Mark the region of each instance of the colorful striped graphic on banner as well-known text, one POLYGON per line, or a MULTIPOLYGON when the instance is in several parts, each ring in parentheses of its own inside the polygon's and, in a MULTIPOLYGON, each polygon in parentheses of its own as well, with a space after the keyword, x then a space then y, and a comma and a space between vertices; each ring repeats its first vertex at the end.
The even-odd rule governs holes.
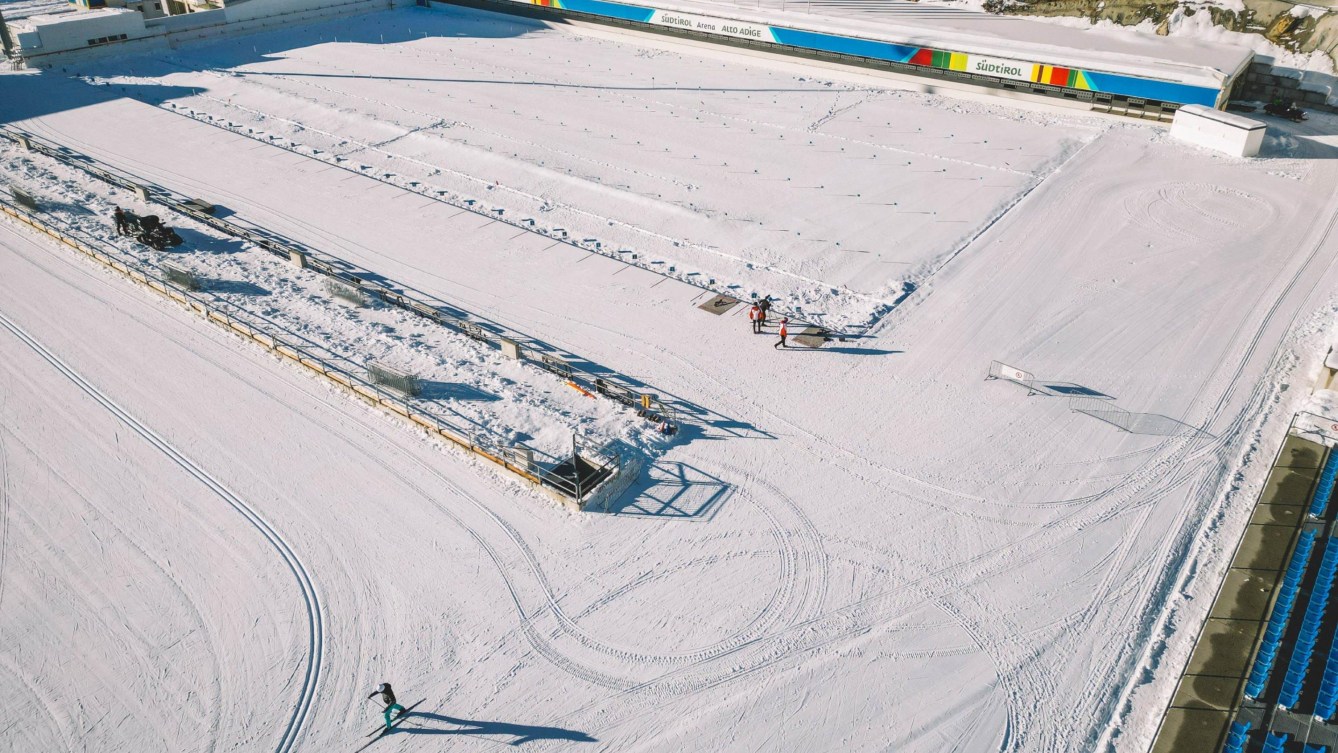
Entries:
POLYGON ((1186 104, 1200 104, 1211 107, 1215 106, 1218 90, 1184 84, 1095 72, 1066 67, 987 58, 966 54, 919 47, 905 62, 913 65, 994 76, 1086 91, 1104 92, 1186 104))
POLYGON ((1092 87, 1084 71, 1080 70, 1053 66, 1044 65, 1039 67, 1040 71, 1039 75, 1035 80, 1041 83, 1084 90, 1092 90, 1092 87))

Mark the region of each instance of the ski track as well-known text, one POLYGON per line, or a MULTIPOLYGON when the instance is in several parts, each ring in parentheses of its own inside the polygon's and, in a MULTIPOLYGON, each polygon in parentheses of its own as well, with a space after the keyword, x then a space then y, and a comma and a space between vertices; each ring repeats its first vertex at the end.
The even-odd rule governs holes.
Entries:
MULTIPOLYGON (((56 467, 44 461, 38 452, 24 442, 21 436, 15 434, 10 437, 15 441, 44 467, 51 478, 58 480, 66 490, 96 515, 119 536, 121 542, 130 547, 156 570, 173 588, 197 625, 189 633, 198 629, 204 636, 206 652, 213 669, 209 674, 212 683, 213 701, 224 699, 221 679, 222 675, 217 658, 217 641, 194 601, 190 599, 186 589, 172 572, 169 563, 164 563, 143 548, 101 508, 77 489, 70 479, 56 467)), ((119 608, 111 607, 112 618, 108 618, 95 604, 99 603, 114 604, 102 590, 94 588, 76 594, 86 600, 88 613, 97 615, 96 619, 128 627, 129 622, 122 619, 119 608)), ((139 696, 131 695, 128 702, 134 708, 137 718, 152 722, 156 715, 139 696)), ((208 712, 212 718, 211 731, 218 730, 222 707, 216 702, 211 704, 208 712)), ((71 423, 78 423, 78 418, 62 406, 57 406, 53 409, 71 423)), ((60 531, 42 529, 51 541, 60 539, 60 531)), ((159 744, 167 745, 167 736, 161 732, 161 727, 154 726, 159 734, 159 744)), ((210 737, 207 750, 213 750, 217 745, 216 735, 210 737)), ((146 645, 150 643, 141 632, 135 634, 146 645)), ((130 653, 132 648, 118 644, 117 648, 130 653)), ((86 735, 97 723, 82 731, 86 735)))
MULTIPOLYGON (((507 581, 522 619, 522 626, 528 640, 538 653, 566 671, 593 683, 612 689, 630 692, 647 686, 635 684, 616 676, 584 667, 564 655, 549 642, 534 626, 534 621, 549 611, 556 619, 556 627, 561 633, 573 638, 586 647, 591 648, 624 662, 636 662, 646 660, 662 662, 669 661, 700 662, 709 657, 700 652, 693 654, 669 656, 638 655, 634 653, 603 645, 580 630, 562 611, 558 605, 556 597, 544 578, 540 578, 546 601, 546 607, 532 613, 528 612, 506 574, 506 566, 496 551, 481 543, 507 581)), ((1010 719, 1005 750, 1019 749, 1029 738, 1024 734, 1019 734, 1019 730, 1029 729, 1017 718, 1019 703, 1019 692, 1010 688, 1015 683, 1010 679, 1004 681, 1005 691, 1009 697, 1009 709, 1010 719)), ((768 414, 769 419, 780 421, 796 431, 804 434, 833 451, 840 452, 850 458, 875 467, 878 471, 903 476, 899 472, 859 457, 848 451, 813 433, 793 425, 776 414, 768 414)), ((979 643, 986 654, 994 656, 999 647, 990 643, 991 639, 978 631, 977 624, 963 617, 957 615, 962 626, 968 629, 979 643)), ((786 652, 767 661, 757 667, 768 666, 780 661, 787 656, 807 649, 801 648, 793 652, 786 652)), ((518 541, 517 546, 531 563, 532 572, 536 572, 537 563, 533 562, 533 555, 525 551, 523 541, 518 541)), ((1150 451, 1154 457, 1177 442, 1169 440, 1150 451)), ((781 587, 772 601, 787 598, 783 592, 788 586, 788 581, 783 579, 781 587)), ((955 495, 960 494, 934 484, 927 484, 933 491, 955 495)), ((1213 446, 1224 444, 1235 435, 1227 431, 1213 446)), ((1253 350, 1253 344, 1249 351, 1241 361, 1237 371, 1238 377, 1253 350)), ((915 487, 925 483, 911 477, 903 477, 902 481, 913 481, 915 487)), ((1086 499, 1091 502, 1115 490, 1110 489, 1105 492, 1086 499)), ((1063 521, 1067 520, 1067 516, 1046 526, 1047 530, 1053 528, 1063 521)), ((842 631, 834 634, 833 640, 839 640, 841 636, 848 635, 851 631, 842 631)), ((793 565, 788 563, 783 566, 782 573, 788 573, 793 569, 793 565)), ((1134 478, 1127 479, 1125 485, 1134 483, 1142 473, 1137 473, 1134 478)), ((1118 571, 1118 567, 1112 567, 1108 570, 1107 579, 1118 571)), ((1215 414, 1202 425, 1210 425, 1215 422, 1215 414)), ((1255 334, 1255 343, 1262 335, 1263 326, 1255 334)), ((1094 611, 1099 605, 1093 603, 1088 606, 1088 612, 1094 611)), ((1192 453, 1196 458, 1208 450, 1200 447, 1200 452, 1192 453)), ((1224 396, 1219 401, 1219 407, 1229 398, 1229 394, 1224 396)), ((921 495, 911 495, 921 501, 928 501, 921 495)), ((992 500, 977 498, 978 502, 991 502, 992 500)), ((988 571, 977 577, 996 574, 988 571)), ((778 544, 784 536, 777 532, 778 544)), ((1172 458, 1179 456, 1178 452, 1171 451, 1172 458)), ((1012 564, 1016 566, 1020 565, 1020 561, 1014 560, 1012 564)), ((1112 509, 1104 515, 1115 514, 1112 509)), ((787 547, 781 546, 781 551, 788 551, 787 547)), ((1096 520, 1103 520, 1105 516, 1098 516, 1096 520)), ((1128 549, 1128 539, 1123 548, 1128 549)), ((1275 301, 1274 309, 1281 302, 1275 301)), ((996 667, 1001 663, 996 658, 996 667)), ((1031 561, 1032 556, 1023 561, 1031 561)), ((706 687, 701 685, 696 691, 706 687)), ((800 602, 804 601, 806 597, 801 597, 800 602)), ((1165 461, 1155 465, 1163 465, 1165 461)), ((773 528, 775 532, 781 528, 773 528)), ((736 636, 734 640, 738 640, 740 636, 736 636)), ((765 414, 770 412, 762 409, 765 414)), ((1150 481, 1146 476, 1143 480, 1150 481)), ((698 685, 700 681, 691 685, 698 685)))
MULTIPOLYGON (((434 495, 405 476, 374 452, 369 458, 452 519, 475 540, 490 559, 508 587, 526 637, 536 651, 570 674, 597 685, 612 688, 629 688, 631 681, 580 663, 563 655, 535 625, 536 619, 552 614, 556 629, 582 646, 619 661, 630 670, 646 665, 700 662, 757 639, 757 634, 777 618, 774 614, 789 603, 788 612, 800 611, 807 603, 820 602, 826 586, 825 555, 820 552, 820 542, 811 521, 800 512, 794 502, 780 495, 779 490, 768 485, 773 493, 786 500, 786 509, 796 516, 804 552, 792 553, 794 535, 785 530, 785 525, 765 506, 755 502, 771 529, 784 561, 776 592, 748 627, 717 644, 681 654, 655 654, 632 651, 605 644, 583 630, 566 614, 552 585, 525 539, 505 520, 431 465, 378 436, 378 447, 407 458, 485 515, 504 535, 511 548, 521 555, 534 587, 542 594, 542 606, 528 608, 512 568, 487 537, 437 500, 434 495), (792 595, 798 569, 795 562, 804 562, 805 586, 798 596, 792 595), (810 585, 816 579, 818 587, 810 585)), ((350 435, 339 425, 334 425, 306 416, 326 433, 342 437, 349 445, 360 447, 365 435, 350 435)), ((306 394, 348 416, 350 407, 337 404, 303 385, 306 394)), ((224 364, 211 360, 212 364, 242 380, 242 376, 224 364)), ((186 349, 190 345, 173 340, 186 349)))
MULTIPOLYGON (((447 516, 478 543, 506 584, 519 618, 520 628, 534 651, 560 669, 590 684, 625 693, 666 685, 656 695, 697 693, 733 679, 739 672, 733 665, 711 668, 712 661, 732 657, 742 650, 768 644, 787 633, 804 631, 817 617, 787 618, 783 631, 761 636, 761 626, 739 633, 717 644, 690 653, 671 655, 639 653, 605 645, 587 633, 566 616, 553 588, 528 545, 517 531, 482 503, 434 467, 378 434, 376 439, 378 447, 405 458, 449 488, 492 521, 502 531, 511 547, 523 556, 526 571, 542 593, 543 605, 529 609, 510 565, 486 536, 422 487, 400 473, 376 452, 367 456, 447 516), (553 627, 585 649, 592 649, 620 663, 626 672, 640 669, 647 664, 687 664, 684 670, 672 671, 651 682, 635 682, 622 674, 569 656, 536 626, 536 620, 550 614, 555 618, 553 627), (685 670, 692 670, 698 677, 680 678, 685 670)), ((826 590, 826 556, 812 522, 776 486, 761 482, 797 520, 798 534, 789 531, 767 507, 754 502, 770 524, 772 534, 783 552, 792 548, 796 538, 805 545, 799 554, 786 554, 777 590, 765 608, 753 619, 756 625, 775 610, 778 602, 791 604, 787 612, 799 615, 820 605, 826 590), (808 575, 798 596, 793 596, 796 562, 804 562, 803 569, 808 575), (810 585, 816 576, 817 588, 810 585)), ((801 642, 763 656, 747 674, 754 674, 791 656, 821 647, 801 642)), ((350 434, 343 424, 333 424, 303 415, 329 434, 339 436, 352 446, 365 447, 367 434, 350 434)), ((354 407, 335 402, 301 382, 299 389, 343 415, 350 415, 354 407)), ((833 635, 821 646, 867 630, 870 625, 860 622, 833 635)), ((242 380, 242 376, 222 362, 209 361, 242 380)), ((0 316, 0 325, 11 326, 7 319, 0 316)), ((112 282, 102 281, 107 287, 117 289, 112 282)), ((172 339, 184 348, 190 345, 172 339)), ((745 469, 728 467, 739 473, 745 469)))
POLYGON ((306 667, 299 690, 297 704, 275 749, 276 753, 287 753, 293 749, 312 705, 320 673, 323 650, 323 619, 319 597, 303 564, 283 537, 257 512, 151 429, 140 422, 76 372, 1 312, 0 324, 40 356, 72 383, 188 473, 196 478, 239 513, 264 536, 279 554, 297 582, 305 603, 309 626, 306 667))
MULTIPOLYGON (((45 468, 49 476, 61 482, 64 487, 90 510, 97 514, 103 523, 119 535, 121 542, 130 547, 155 569, 172 587, 194 620, 196 627, 204 637, 208 656, 213 669, 210 673, 214 700, 218 701, 227 697, 223 690, 223 675, 219 666, 216 636, 181 582, 173 573, 169 562, 161 561, 138 544, 114 518, 77 489, 75 485, 60 469, 44 460, 39 452, 24 441, 22 435, 11 433, 10 438, 45 468)), ((73 425, 81 423, 78 417, 60 403, 49 407, 73 425)), ((220 727, 221 704, 213 703, 209 709, 212 720, 210 729, 215 731, 220 727)), ((136 706, 140 719, 151 720, 155 714, 136 697, 131 703, 136 706)), ((217 737, 212 735, 208 742, 208 751, 217 747, 217 737)), ((60 538, 59 531, 48 531, 49 538, 54 541, 60 538)), ((99 614, 101 610, 90 604, 88 611, 92 614, 99 614)), ((111 455, 116 449, 100 441, 111 455)), ((6 432, 0 426, 0 446, 6 432)), ((104 598, 103 603, 114 604, 114 599, 104 598)), ((30 388, 37 389, 37 385, 29 384, 30 388)), ((122 624, 130 624, 123 620, 122 624)))
MULTIPOLYGON (((1166 468, 1167 460, 1143 468, 1126 481, 1122 486, 1138 485, 1156 478, 1170 470, 1174 474, 1178 472, 1174 464, 1180 462, 1193 465, 1192 475, 1200 472, 1203 466, 1197 462, 1210 454, 1219 454, 1227 447, 1233 446, 1238 436, 1236 427, 1244 417, 1251 414, 1248 405, 1231 429, 1224 433, 1217 441, 1198 448, 1194 451, 1186 451, 1184 443, 1171 440, 1162 443, 1152 450, 1154 455, 1171 448, 1172 443, 1182 445, 1181 451, 1173 451, 1169 459, 1172 464, 1171 470, 1166 468)), ((1005 749, 1015 748, 1020 749, 1026 741, 1025 736, 1018 733, 1018 729, 1036 729, 1029 725, 1010 724, 1008 740, 1005 749)), ((1251 346, 1241 359, 1232 381, 1233 386, 1249 359, 1268 322, 1266 321, 1256 332, 1251 346)), ((1223 407, 1231 397, 1231 392, 1222 395, 1202 425, 1208 426, 1215 423, 1223 407)), ((1110 584, 1109 580, 1124 562, 1132 539, 1125 539, 1121 546, 1122 553, 1119 562, 1108 571, 1103 587, 1108 588, 1110 584)), ((1141 506, 1186 480, 1184 472, 1179 472, 1182 478, 1178 481, 1172 481, 1168 487, 1142 496, 1143 502, 1131 503, 1141 506)), ((1082 622, 1088 622, 1102 605, 1095 600, 1088 605, 1081 617, 1082 622)), ((1211 483, 1218 485, 1226 477, 1220 474, 1204 479, 1204 485, 1211 483)), ((1133 532, 1134 537, 1146 524, 1146 512, 1142 512, 1140 522, 1133 532)), ((1287 296, 1285 291, 1274 303, 1273 311, 1287 296)), ((1189 516, 1189 510, 1184 510, 1179 518, 1182 525, 1189 516)), ((1063 742, 1054 741, 1048 744, 1055 749, 1062 749, 1063 742)), ((1288 291, 1302 272, 1298 271, 1297 276, 1285 287, 1288 291)), ((1267 391, 1267 386, 1259 386, 1256 391, 1267 391)), ((1098 587, 1097 594, 1107 593, 1098 587)), ((1205 380, 1210 379, 1215 375, 1210 374, 1205 380)), ((1200 494, 1199 499, 1208 498, 1200 494)), ((1230 350, 1231 346, 1227 344, 1226 349, 1230 350)))
MULTIPOLYGON (((51 727, 58 731, 58 736, 64 742, 63 749, 71 751, 78 750, 74 735, 68 724, 62 722, 63 715, 52 704, 47 693, 42 692, 40 686, 16 664, 7 652, 0 652, 0 668, 19 681, 28 690, 26 694, 49 722, 51 727)), ((16 719, 10 726, 18 724, 24 720, 16 719)), ((6 733, 9 727, 0 730, 0 734, 6 733)))
MULTIPOLYGON (((1183 441, 1167 440, 1152 449, 1153 456, 1169 449, 1172 454, 1155 464, 1145 466, 1119 485, 1125 487, 1136 487, 1163 476, 1167 473, 1171 473, 1166 486, 1139 496, 1142 502, 1131 502, 1131 506, 1145 507, 1159 496, 1183 483, 1192 475, 1198 475, 1206 465, 1201 462, 1209 456, 1223 455, 1229 447, 1235 447, 1240 431, 1240 424, 1252 414, 1251 407, 1261 402, 1257 394, 1219 439, 1192 450, 1183 441), (1182 471, 1186 467, 1191 467, 1192 471, 1182 471), (1173 448, 1172 445, 1179 445, 1179 449, 1173 448)), ((1230 400, 1243 369, 1250 361, 1255 348, 1279 306, 1305 271, 1307 265, 1303 265, 1284 288, 1283 293, 1276 297, 1262 325, 1256 330, 1246 351, 1238 362, 1238 367, 1232 375, 1228 391, 1220 396, 1218 402, 1208 411, 1206 419, 1199 425, 1212 425, 1218 420, 1223 408, 1230 400)), ((1020 725, 1015 717, 1009 725, 1009 736, 1004 749, 1022 749, 1034 734, 1040 733, 1044 740, 1044 750, 1063 750, 1066 742, 1073 742, 1069 732, 1073 726, 1034 724, 1034 719, 1020 725), (1046 726, 1054 728, 1046 731, 1046 726)), ((1124 563, 1133 541, 1147 523, 1147 509, 1140 512, 1140 521, 1132 533, 1133 539, 1125 539, 1121 546, 1120 560, 1109 569, 1101 587, 1096 588, 1096 596, 1077 618, 1079 623, 1088 623, 1112 596, 1107 590, 1111 585, 1111 579, 1124 563)), ((1205 476, 1199 487, 1199 494, 1195 494, 1195 499, 1212 499, 1212 495, 1203 494, 1208 485, 1218 489, 1229 476, 1222 473, 1205 476)), ((1201 530, 1197 530, 1176 537, 1182 542, 1195 540, 1201 530)), ((1191 518, 1191 507, 1181 511, 1178 529, 1191 518)), ((1031 679, 1033 683, 1044 686, 1045 670, 1043 666, 1040 675, 1031 679)), ((1223 352, 1230 352, 1238 338, 1230 338, 1223 352)), ((1209 374, 1204 379, 1205 384, 1219 374, 1209 374)), ((1260 385, 1254 392, 1259 393, 1267 388, 1260 385)), ((1099 695, 1101 687, 1091 687, 1099 695)), ((997 620, 997 615, 991 615, 989 621, 997 620)), ((1296 313, 1289 325, 1294 325, 1296 313)), ((1200 396, 1205 393, 1200 384, 1200 396)), ((1136 678, 1138 673, 1131 673, 1131 677, 1136 678)), ((1130 646, 1136 646, 1137 642, 1130 642, 1130 646)), ((1074 708, 1086 708, 1086 706, 1074 706, 1074 708)), ((1322 276, 1316 276, 1317 283, 1322 276)), ((1111 516, 1120 513, 1112 511, 1111 516)), ((1013 667, 1016 672, 1021 667, 1013 667)), ((1238 329, 1244 326, 1244 320, 1238 329)), ((1092 720, 1085 720, 1092 725, 1092 720)), ((1284 345, 1279 344, 1278 350, 1284 345)))
MULTIPOLYGON (((6 427, 0 424, 0 612, 3 612, 3 602, 5 587, 5 578, 7 554, 8 550, 9 518, 11 499, 11 482, 6 442, 5 438, 9 432, 6 427)), ((0 392, 0 404, 2 404, 9 391, 0 392)))
MULTIPOLYGON (((1179 486, 1184 481, 1166 477, 1167 473, 1179 470, 1186 463, 1193 464, 1193 474, 1203 469, 1196 462, 1232 443, 1234 436, 1227 432, 1215 442, 1194 448, 1189 439, 1172 437, 1142 452, 1149 455, 1147 462, 1116 485, 1082 500, 1087 504, 1047 524, 1027 539, 1051 535, 1062 527, 1080 526, 1106 521, 1134 508, 1145 508, 1168 491, 1179 486), (1106 498, 1107 503, 1092 511, 1092 504, 1106 498)), ((914 493, 915 488, 958 496, 960 493, 910 477, 855 454, 814 433, 799 427, 754 402, 754 407, 768 419, 808 436, 824 448, 841 454, 854 461, 911 482, 911 487, 896 490, 922 502, 953 512, 958 510, 947 503, 934 503, 922 493, 914 493)), ((1050 547, 1062 545, 1063 540, 1053 540, 1037 546, 1030 554, 1019 557, 1015 550, 1010 557, 1002 548, 988 552, 1000 560, 1000 564, 974 574, 971 580, 993 577, 1032 562, 1050 547)), ((1110 567, 1103 582, 1108 586, 1127 554, 1137 533, 1147 522, 1147 510, 1140 510, 1140 521, 1132 539, 1122 540, 1120 562, 1110 567)), ((1007 750, 1019 750, 1030 738, 1021 724, 1012 724, 1007 750)), ((1095 598, 1083 611, 1080 621, 1088 622, 1102 605, 1095 598)), ((679 359, 684 368, 693 369, 704 379, 719 382, 715 377, 685 360, 679 359)), ((1002 501, 976 497, 967 500, 990 504, 1008 504, 1002 501)), ((1018 700, 1012 707, 1031 708, 1031 701, 1022 703, 1022 694, 1015 694, 1018 700)), ((1218 413, 1214 411, 1202 425, 1215 423, 1218 413)), ((883 483, 867 479, 890 492, 883 483)), ((671 353, 663 350, 659 355, 673 357, 671 353)), ((991 520, 977 513, 972 517, 991 520)))
MULTIPOLYGON (((1159 633, 1178 610, 1164 608, 1166 601, 1177 588, 1183 588, 1203 551, 1204 531, 1215 521, 1214 509, 1221 510, 1228 496, 1221 493, 1237 470, 1234 466, 1220 469, 1213 483, 1216 493, 1211 497, 1204 497, 1192 531, 1182 532, 1177 547, 1183 554, 1180 567, 1167 573, 1160 588, 1161 600, 1156 611, 1159 617, 1146 625, 1143 633, 1146 638, 1159 633)), ((1338 221, 1338 204, 1333 199, 1338 193, 1332 193, 1328 209, 1329 217, 1305 258, 1279 294, 1275 297, 1229 377, 1227 385, 1210 411, 1214 419, 1222 413, 1231 397, 1239 387, 1245 369, 1284 302, 1307 273, 1328 242, 1338 221)), ((1241 410, 1222 433, 1213 448, 1226 455, 1254 426, 1256 431, 1267 420, 1269 412, 1263 408, 1276 389, 1276 379, 1265 378, 1257 381, 1241 410)), ((1131 694, 1143 681, 1137 667, 1147 667, 1158 643, 1149 639, 1140 642, 1145 646, 1141 656, 1131 667, 1126 684, 1110 695, 1111 718, 1118 719, 1127 710, 1131 694)), ((1111 746, 1111 734, 1121 726, 1117 723, 1095 722, 1093 728, 1098 746, 1111 746), (1096 732, 1103 723, 1106 728, 1096 732)), ((1309 273, 1312 281, 1302 298, 1302 303, 1310 300, 1319 284, 1333 267, 1335 260, 1332 256, 1320 271, 1309 273)), ((1275 376, 1280 355, 1288 342, 1281 337, 1268 358, 1268 376, 1275 376)), ((1285 325, 1286 331, 1292 332, 1306 306, 1297 304, 1285 325)))
MULTIPOLYGON (((488 556, 509 590, 526 639, 535 652, 574 676, 621 694, 657 695, 695 693, 759 673, 786 660, 878 626, 888 629, 920 629, 886 625, 900 605, 886 605, 905 588, 939 607, 969 635, 974 648, 993 662, 1009 715, 1001 749, 1014 752, 1036 742, 1044 750, 1061 750, 1084 721, 1090 725, 1087 739, 1106 746, 1120 716, 1158 644, 1152 639, 1177 612, 1165 604, 1199 563, 1206 531, 1226 503, 1221 491, 1238 469, 1229 463, 1244 437, 1259 430, 1268 418, 1267 404, 1275 395, 1279 356, 1286 344, 1285 337, 1274 347, 1264 379, 1256 381, 1240 410, 1211 442, 1172 437, 1136 454, 1147 454, 1142 464, 1111 487, 1088 497, 1037 504, 1048 506, 1078 505, 1012 545, 1010 552, 997 548, 917 580, 825 613, 828 558, 821 535, 797 503, 745 469, 721 463, 747 487, 766 488, 768 505, 741 494, 767 522, 779 561, 778 585, 767 604, 749 623, 718 644, 689 652, 668 655, 637 652, 601 641, 577 625, 586 613, 647 581, 636 577, 587 606, 581 613, 569 617, 536 556, 515 528, 461 487, 411 453, 378 435, 382 447, 414 462, 490 519, 492 526, 488 535, 408 479, 401 479, 467 532, 488 556), (964 590, 970 583, 1021 568, 1078 534, 1060 534, 1063 528, 1079 529, 1129 514, 1137 516, 1115 548, 1095 565, 1104 571, 1094 595, 1080 610, 1032 631, 1062 624, 1077 632, 1097 619, 1101 610, 1127 593, 1149 591, 1156 599, 1126 606, 1154 616, 1111 662, 1128 671, 1122 689, 1094 682, 1085 687, 1081 701, 1070 708, 1106 707, 1113 711, 1103 718, 1036 721, 1035 695, 1053 697, 1054 679, 1044 671, 1025 676, 1020 671, 1030 657, 1007 616, 980 603, 980 594, 964 590), (1159 545, 1158 572, 1146 564, 1136 567, 1124 585, 1115 588, 1114 579, 1123 573, 1159 498, 1187 484, 1193 484, 1192 504, 1180 511, 1159 545), (627 674, 646 665, 680 665, 649 681, 633 681, 627 674), (601 655, 623 666, 605 667, 571 652, 558 641, 571 640, 584 652, 601 655), (522 568, 513 568, 499 546, 486 540, 499 531, 503 545, 521 557, 522 568), (789 637, 801 629, 817 636, 797 641, 789 637), (538 606, 524 593, 527 588, 539 591, 538 606), (735 665, 722 672, 718 665, 728 658, 735 665), (1144 578, 1156 580, 1150 589, 1141 585, 1144 578), (1132 655, 1141 646, 1142 657, 1132 655)), ((1010 503, 966 494, 903 473, 857 454, 750 401, 750 405, 775 425, 782 425, 807 438, 810 448, 837 453, 895 481, 859 477, 885 491, 895 491, 945 511, 956 511, 943 497, 999 506, 1010 503)), ((1272 301, 1226 380, 1226 386, 1217 395, 1200 426, 1211 427, 1223 417, 1264 337, 1329 238, 1338 215, 1332 216, 1308 256, 1272 301)), ((931 272, 933 277, 1092 142, 1077 148, 931 272)), ((138 432, 137 425, 57 361, 53 365, 138 432)), ((727 386, 719 379, 681 358, 677 360, 723 390, 727 386)), ((1 323, 49 360, 53 359, 0 315, 1 323)), ((1247 325, 1243 318, 1223 351, 1231 353, 1247 325)), ((0 528, 0 594, 3 598, 4 530, 0 528)), ((1284 329, 1292 331, 1304 308, 1298 304, 1284 329)), ((1308 301, 1324 274, 1311 274, 1313 282, 1303 298, 1308 301)), ((913 297, 920 304, 933 287, 925 284, 913 297)), ((1161 227, 1155 215, 1142 213, 1147 226, 1161 227)), ((3 437, 0 433, 0 475, 5 474, 3 437)), ((1170 201, 1178 195, 1162 191, 1153 198, 1170 201)), ((1224 375, 1215 371, 1205 376, 1202 386, 1224 375)), ((892 316, 877 321, 877 331, 891 325, 892 316)), ((378 455, 373 458, 392 474, 395 469, 378 455)), ((0 505, 8 506, 4 485, 0 485, 0 505)), ((175 460, 172 450, 144 436, 175 460)), ((595 707, 591 704, 561 718, 569 718, 595 707)), ((340 432, 343 441, 365 440, 340 432)), ((349 407, 322 401, 343 413, 349 407)), ((835 116, 831 111, 810 130, 835 116)), ((906 306, 896 319, 914 312, 906 306)), ((661 347, 659 356, 675 357, 661 347)), ((986 522, 1000 519, 973 515, 986 522)), ((421 132, 416 129, 391 141, 421 132)))

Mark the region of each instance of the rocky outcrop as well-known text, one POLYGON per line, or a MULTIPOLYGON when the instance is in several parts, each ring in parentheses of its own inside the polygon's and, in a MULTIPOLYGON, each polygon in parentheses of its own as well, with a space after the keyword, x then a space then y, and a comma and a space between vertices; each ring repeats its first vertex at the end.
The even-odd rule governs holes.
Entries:
POLYGON ((987 11, 1011 15, 1072 16, 1082 17, 1094 22, 1108 20, 1120 25, 1132 26, 1147 22, 1154 24, 1159 34, 1168 34, 1177 23, 1206 12, 1214 24, 1227 30, 1258 35, 1287 50, 1298 53, 1321 52, 1333 60, 1338 49, 1338 10, 1271 0, 1243 0, 1243 10, 1238 10, 1211 4, 1183 2, 1179 0, 986 0, 984 6, 987 11))

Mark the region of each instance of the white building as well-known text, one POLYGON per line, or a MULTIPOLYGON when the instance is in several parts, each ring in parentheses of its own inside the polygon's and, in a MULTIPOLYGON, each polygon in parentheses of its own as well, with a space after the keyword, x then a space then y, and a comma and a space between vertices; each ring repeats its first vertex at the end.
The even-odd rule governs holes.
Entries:
POLYGON ((150 32, 146 29, 144 16, 138 12, 124 8, 104 8, 85 12, 33 16, 10 23, 10 30, 17 53, 24 56, 53 51, 62 51, 92 47, 149 36, 150 32))
POLYGON ((169 46, 175 40, 190 40, 246 32, 279 24, 298 24, 357 13, 373 12, 414 2, 405 0, 105 0, 122 6, 71 12, 33 15, 9 23, 15 57, 29 67, 47 67, 67 60, 106 54, 102 46, 121 43, 126 51, 141 51, 169 46))
POLYGON ((1187 105, 1180 108, 1175 114, 1170 133, 1173 138, 1238 157, 1252 157, 1257 156, 1266 132, 1266 124, 1246 117, 1198 105, 1187 105))

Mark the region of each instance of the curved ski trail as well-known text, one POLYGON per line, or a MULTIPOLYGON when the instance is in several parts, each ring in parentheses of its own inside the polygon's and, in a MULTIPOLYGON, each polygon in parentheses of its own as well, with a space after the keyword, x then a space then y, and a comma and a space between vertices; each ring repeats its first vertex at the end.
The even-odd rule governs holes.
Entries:
POLYGON ((309 622, 308 655, 297 704, 275 749, 276 753, 291 753, 310 711, 320 673, 323 650, 323 617, 318 594, 303 563, 286 541, 262 516, 199 466, 176 449, 173 445, 137 419, 99 390, 5 315, 0 313, 0 324, 50 364, 65 377, 188 473, 196 478, 244 517, 269 541, 295 577, 305 605, 309 622))

